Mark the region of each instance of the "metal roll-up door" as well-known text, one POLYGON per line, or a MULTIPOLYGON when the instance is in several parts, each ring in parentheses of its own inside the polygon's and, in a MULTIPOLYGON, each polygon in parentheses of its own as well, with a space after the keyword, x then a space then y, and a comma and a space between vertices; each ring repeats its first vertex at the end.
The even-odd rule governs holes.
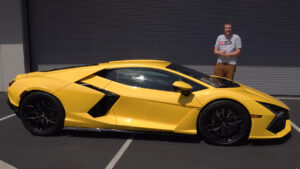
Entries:
POLYGON ((223 1, 169 0, 162 1, 144 0, 130 0, 126 1, 116 0, 87 0, 83 1, 75 0, 27 0, 30 54, 32 71, 60 65, 72 65, 93 63, 124 59, 159 59, 173 61, 199 69, 203 69, 203 65, 210 68, 204 71, 210 72, 217 59, 213 54, 214 43, 218 35, 223 33, 223 22, 232 21, 234 28, 234 32, 241 36, 243 44, 242 54, 239 58, 236 80, 241 80, 246 83, 253 82, 254 86, 271 94, 284 95, 300 95, 300 91, 291 92, 298 89, 300 82, 295 76, 300 73, 299 49, 300 29, 300 23, 297 16, 300 12, 300 1, 294 0, 283 1, 279 0, 238 0, 223 1), (262 71, 256 67, 266 67, 269 71, 262 71), (272 87, 276 83, 282 82, 282 86, 278 87, 272 87), (293 72, 285 71, 290 67, 293 72), (284 78, 285 82, 280 81, 284 78))

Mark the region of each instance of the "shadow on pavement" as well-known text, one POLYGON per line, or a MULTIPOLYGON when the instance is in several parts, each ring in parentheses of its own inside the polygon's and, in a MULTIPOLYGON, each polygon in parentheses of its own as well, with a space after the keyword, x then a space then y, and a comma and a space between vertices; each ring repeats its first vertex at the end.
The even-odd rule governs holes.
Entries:
POLYGON ((142 140, 161 141, 171 142, 194 143, 199 143, 203 140, 198 136, 194 136, 177 134, 151 133, 132 133, 108 131, 92 131, 72 130, 63 130, 59 136, 81 137, 98 138, 102 138, 100 139, 107 138, 126 139, 130 138, 134 138, 134 140, 142 140))
MULTIPOLYGON (((162 133, 143 133, 145 132, 139 133, 134 133, 136 132, 131 133, 115 131, 98 131, 70 130, 63 130, 59 136, 81 137, 98 138, 104 139, 107 138, 112 139, 110 138, 123 139, 134 138, 134 140, 143 140, 160 141, 184 143, 196 143, 198 144, 202 142, 205 142, 201 136, 186 135, 167 133, 168 134, 162 133)), ((262 146, 279 145, 283 144, 289 140, 292 136, 290 132, 289 134, 282 138, 278 139, 265 139, 253 140, 249 140, 240 144, 235 145, 231 145, 234 147, 239 146, 251 145, 249 146, 262 146)))
POLYGON ((261 146, 276 145, 280 145, 285 143, 290 139, 291 139, 292 136, 290 132, 289 135, 288 133, 285 137, 277 139, 266 139, 250 140, 249 143, 251 146, 261 146))

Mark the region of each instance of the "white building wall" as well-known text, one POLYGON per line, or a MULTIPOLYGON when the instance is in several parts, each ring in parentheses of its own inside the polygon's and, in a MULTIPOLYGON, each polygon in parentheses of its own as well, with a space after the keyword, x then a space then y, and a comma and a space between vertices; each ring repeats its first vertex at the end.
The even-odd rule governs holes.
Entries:
POLYGON ((11 80, 18 74, 24 73, 25 71, 24 53, 23 46, 22 10, 22 3, 21 5, 22 0, 1 0, 0 3, 0 91, 6 91, 9 81, 11 80))

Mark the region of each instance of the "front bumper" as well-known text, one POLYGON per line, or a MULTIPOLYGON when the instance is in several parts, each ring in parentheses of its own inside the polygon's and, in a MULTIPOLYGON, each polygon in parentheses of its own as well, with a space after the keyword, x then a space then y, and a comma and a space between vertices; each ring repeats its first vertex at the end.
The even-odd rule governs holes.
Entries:
POLYGON ((273 133, 276 134, 284 129, 286 125, 286 120, 289 120, 289 117, 288 110, 281 112, 277 114, 276 115, 275 117, 270 124, 267 129, 273 133))
POLYGON ((275 134, 266 129, 258 129, 254 131, 253 130, 251 135, 250 133, 249 139, 271 139, 282 138, 289 134, 290 132, 291 134, 291 121, 289 120, 285 120, 285 125, 284 129, 275 134))

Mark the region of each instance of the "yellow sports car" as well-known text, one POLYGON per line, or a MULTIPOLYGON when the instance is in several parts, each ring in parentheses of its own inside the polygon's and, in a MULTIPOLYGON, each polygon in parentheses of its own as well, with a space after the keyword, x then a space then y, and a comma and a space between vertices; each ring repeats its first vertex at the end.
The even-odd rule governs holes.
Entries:
POLYGON ((25 127, 34 135, 54 135, 65 127, 96 128, 136 131, 147 131, 170 132, 194 135, 201 134, 206 141, 214 144, 225 145, 235 144, 247 139, 258 139, 281 138, 291 132, 291 125, 288 114, 289 108, 282 102, 268 95, 240 83, 216 76, 210 76, 186 67, 165 61, 155 60, 124 60, 79 67, 54 70, 42 72, 36 72, 18 75, 15 79, 11 81, 7 91, 10 105, 22 121, 25 127))

